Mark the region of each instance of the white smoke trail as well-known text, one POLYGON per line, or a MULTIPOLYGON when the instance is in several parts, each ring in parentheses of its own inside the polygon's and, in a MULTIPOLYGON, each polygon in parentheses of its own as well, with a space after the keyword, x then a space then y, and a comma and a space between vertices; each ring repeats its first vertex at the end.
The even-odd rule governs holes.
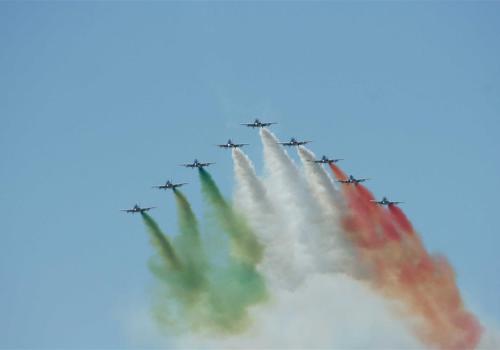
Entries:
POLYGON ((289 261, 296 266, 297 280, 299 284, 309 274, 317 269, 314 254, 311 250, 311 237, 317 230, 314 213, 316 209, 316 204, 308 192, 305 180, 282 146, 278 144, 278 140, 268 129, 261 129, 260 134, 263 146, 264 160, 266 175, 264 182, 269 193, 269 197, 273 204, 279 217, 283 218, 283 225, 279 233, 284 241, 290 241, 293 245, 293 255, 290 256, 289 261))
POLYGON ((322 225, 322 229, 315 235, 316 241, 315 247, 318 247, 318 264, 322 266, 324 271, 332 271, 345 272, 351 275, 359 274, 358 268, 353 260, 354 253, 351 245, 346 240, 339 223, 345 203, 341 194, 334 186, 333 181, 321 165, 314 162, 316 158, 313 152, 302 146, 298 148, 298 153, 303 164, 307 181, 309 186, 310 192, 321 208, 321 212, 317 215, 322 225))
MULTIPOLYGON (((271 194, 271 198, 276 200, 277 204, 282 210, 282 215, 287 218, 289 223, 291 236, 304 246, 312 270, 320 272, 346 272, 352 275, 354 270, 348 249, 349 245, 343 239, 340 233, 339 218, 339 210, 335 203, 339 203, 338 198, 335 198, 335 191, 326 173, 320 168, 311 167, 316 163, 307 162, 306 171, 307 183, 293 162, 279 144, 275 136, 267 130, 263 129, 261 135, 264 148, 264 154, 265 164, 269 174, 268 187, 271 194)), ((303 149, 302 156, 308 160, 315 159, 303 149)))
POLYGON ((298 152, 304 167, 307 180, 312 191, 316 198, 321 204, 324 210, 335 219, 338 219, 340 215, 340 210, 342 210, 344 206, 344 201, 340 192, 336 189, 332 180, 328 173, 324 170, 322 166, 314 162, 316 158, 315 154, 304 146, 298 147, 298 152))
MULTIPOLYGON (((232 154, 236 181, 235 196, 235 203, 239 208, 243 209, 253 224, 258 224, 261 222, 268 222, 267 217, 273 215, 274 208, 273 207, 267 196, 266 190, 260 179, 257 176, 252 163, 248 157, 240 149, 233 149, 232 154)), ((260 238, 267 239, 267 237, 262 237, 260 238)))
POLYGON ((283 227, 282 219, 279 214, 275 209, 268 197, 266 189, 256 174, 254 167, 249 158, 240 149, 233 149, 232 153, 236 180, 235 197, 234 201, 236 208, 248 221, 251 226, 255 231, 259 240, 265 247, 265 251, 264 258, 259 268, 265 275, 268 284, 273 285, 291 288, 296 282, 297 278, 294 270, 295 266, 290 263, 290 258, 293 254, 293 241, 283 237, 282 227, 283 227))

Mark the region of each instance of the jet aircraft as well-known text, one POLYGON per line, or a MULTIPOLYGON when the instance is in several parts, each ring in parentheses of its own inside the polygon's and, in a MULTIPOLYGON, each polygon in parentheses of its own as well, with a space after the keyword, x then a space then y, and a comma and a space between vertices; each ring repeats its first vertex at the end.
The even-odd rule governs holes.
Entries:
POLYGON ((261 128, 270 126, 274 124, 278 124, 275 122, 262 122, 257 118, 251 123, 243 123, 239 125, 242 125, 253 128, 261 128))
POLYGON ((344 159, 330 159, 325 156, 322 156, 322 158, 318 160, 310 160, 310 162, 312 162, 322 164, 328 164, 335 163, 344 159))
POLYGON ((353 184, 357 185, 359 183, 364 182, 370 179, 366 178, 364 178, 358 179, 354 178, 351 174, 348 179, 344 180, 336 180, 336 182, 339 182, 345 184, 353 184))
POLYGON ((201 169, 202 168, 216 163, 210 162, 205 163, 201 163, 196 159, 192 162, 194 163, 180 164, 180 165, 185 167, 192 168, 197 168, 201 169))
POLYGON ((298 141, 294 138, 293 137, 287 142, 277 142, 280 144, 284 146, 299 146, 304 145, 311 142, 312 141, 298 141))
POLYGON ((218 147, 227 149, 234 148, 239 148, 247 145, 249 144, 237 144, 233 143, 231 139, 228 139, 227 143, 223 144, 219 144, 217 145, 218 147))
POLYGON ((175 189, 184 185, 188 183, 179 183, 175 184, 168 180, 164 185, 152 186, 152 188, 162 189, 166 190, 167 189, 175 189))
POLYGON ((120 210, 129 213, 143 213, 157 207, 152 207, 142 208, 138 205, 136 203, 133 208, 129 209, 124 209, 120 210))
POLYGON ((370 201, 379 205, 384 205, 388 206, 395 205, 403 203, 404 202, 400 202, 390 201, 385 197, 383 197, 381 201, 373 200, 370 201))

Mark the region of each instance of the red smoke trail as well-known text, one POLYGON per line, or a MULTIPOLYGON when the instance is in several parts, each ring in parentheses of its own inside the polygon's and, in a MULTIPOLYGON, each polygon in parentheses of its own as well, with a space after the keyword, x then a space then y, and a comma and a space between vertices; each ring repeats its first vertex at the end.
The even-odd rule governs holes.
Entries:
POLYGON ((378 216, 376 212, 377 208, 373 206, 371 202, 366 202, 359 194, 356 189, 356 185, 350 184, 342 185, 342 191, 346 199, 349 210, 346 212, 347 224, 355 228, 355 231, 346 231, 355 233, 350 237, 356 241, 358 245, 367 248, 374 247, 382 244, 384 238, 382 234, 372 223, 378 216))
POLYGON ((375 198, 371 192, 364 186, 361 184, 357 184, 356 187, 356 189, 361 197, 368 202, 372 200, 375 200, 375 198))
POLYGON ((389 216, 388 211, 383 209, 384 208, 379 208, 379 214, 378 212, 379 222, 380 224, 386 237, 391 240, 400 240, 401 236, 397 229, 397 227, 394 223, 391 217, 389 216))
POLYGON ((347 180, 348 176, 337 166, 333 163, 329 163, 329 165, 335 176, 337 180, 347 180))
POLYGON ((403 211, 398 207, 395 205, 389 205, 389 210, 397 224, 406 232, 410 232, 409 233, 413 232, 413 228, 410 222, 407 218, 403 211))
MULTIPOLYGON (((355 241, 357 245, 366 248, 374 248, 383 244, 387 237, 384 236, 385 231, 378 229, 372 222, 379 222, 379 208, 369 201, 375 198, 362 184, 342 184, 342 191, 350 209, 347 213, 343 223, 347 232, 353 233, 350 238, 355 241)), ((331 163, 329 165, 337 180, 347 180, 348 176, 335 164, 331 163)), ((390 227, 388 223, 384 222, 384 223, 392 239, 397 235, 390 227)))
MULTIPOLYGON (((372 270, 373 286, 387 297, 397 299, 405 305, 405 312, 418 321, 412 323, 416 335, 424 342, 433 347, 457 350, 474 348, 480 340, 482 328, 475 316, 465 309, 455 279, 454 271, 444 257, 429 255, 403 211, 395 205, 390 205, 387 209, 370 202, 374 197, 368 189, 361 185, 346 184, 341 186, 348 208, 342 221, 345 232, 357 248, 360 259, 372 270)), ((345 180, 348 176, 335 164, 329 164, 337 180, 345 180)))

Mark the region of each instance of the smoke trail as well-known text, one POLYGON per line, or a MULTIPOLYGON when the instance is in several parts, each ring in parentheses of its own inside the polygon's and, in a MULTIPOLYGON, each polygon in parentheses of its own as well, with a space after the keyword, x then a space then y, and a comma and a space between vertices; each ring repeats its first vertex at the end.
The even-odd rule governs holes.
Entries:
POLYGON ((175 253, 173 248, 166 236, 163 233, 156 222, 147 214, 147 213, 143 212, 141 214, 144 222, 151 236, 151 242, 157 251, 167 264, 171 268, 177 270, 181 269, 181 264, 175 253))
POLYGON ((256 174, 253 165, 246 155, 240 149, 233 149, 232 152, 236 182, 236 186, 234 199, 235 205, 246 218, 249 224, 253 225, 257 235, 262 242, 265 243, 272 238, 266 231, 267 226, 273 224, 274 220, 275 210, 272 204, 269 200, 268 195, 264 186, 256 174))
POLYGON ((202 247, 197 219, 193 212, 190 204, 187 199, 181 191, 174 189, 174 193, 176 201, 178 213, 178 219, 181 235, 177 236, 174 242, 174 246, 181 256, 187 263, 191 264, 201 271, 206 270, 208 266, 208 262, 202 247))
POLYGON ((181 234, 176 237, 173 242, 176 251, 183 261, 183 269, 186 274, 186 282, 190 286, 192 294, 199 294, 205 291, 208 287, 207 273, 209 272, 210 266, 201 242, 197 219, 193 212, 190 204, 181 191, 174 189, 178 213, 178 220, 181 234))
POLYGON ((191 266, 184 264, 179 257, 171 244, 156 222, 147 213, 141 213, 145 224, 151 236, 151 243, 156 249, 158 255, 153 257, 149 262, 149 267, 151 271, 161 283, 155 294, 152 311, 155 318, 159 324, 164 326, 170 330, 179 330, 184 327, 191 329, 197 327, 194 325, 200 322, 200 318, 196 316, 197 312, 196 307, 198 303, 201 290, 196 277, 197 273, 191 266))
MULTIPOLYGON (((232 334, 244 331, 251 321, 247 310, 249 306, 254 305, 265 300, 267 296, 264 280, 255 269, 255 264, 261 259, 262 249, 245 222, 235 214, 230 206, 223 198, 209 174, 203 171, 200 175, 203 189, 210 204, 212 204, 217 218, 233 243, 234 252, 228 257, 227 261, 215 263, 208 258, 200 236, 198 222, 186 197, 178 190, 174 191, 176 199, 181 234, 171 244, 153 219, 144 213, 143 217, 152 235, 152 241, 162 259, 161 261, 154 260, 150 261, 150 268, 162 283, 157 291, 153 312, 156 319, 167 331, 171 330, 216 334, 232 334)), ((219 251, 210 253, 219 258, 224 251, 219 251)))
POLYGON ((223 197, 214 181, 208 172, 200 168, 199 173, 202 187, 205 197, 214 208, 216 217, 224 230, 230 237, 232 245, 232 253, 240 260, 254 266, 262 260, 263 249, 262 245, 258 242, 257 238, 243 218, 236 213, 223 197))
POLYGON ((338 271, 347 272, 352 275, 355 273, 354 264, 351 257, 353 252, 350 245, 346 241, 339 223, 345 204, 342 196, 340 192, 336 190, 331 179, 322 166, 314 162, 316 158, 314 153, 302 146, 298 148, 298 153, 303 164, 310 191, 320 206, 321 212, 317 213, 318 221, 321 225, 321 229, 316 234, 317 241, 316 246, 318 258, 318 263, 325 271, 338 271))
MULTIPOLYGON (((158 254, 149 267, 161 283, 154 310, 156 318, 171 330, 180 325, 185 332, 181 338, 197 342, 197 337, 209 336, 202 344, 190 345, 193 349, 212 345, 216 348, 269 348, 300 347, 357 348, 370 346, 380 348, 423 348, 405 330, 406 325, 428 347, 444 349, 472 349, 479 343, 482 330, 478 320, 464 307, 451 265, 442 257, 429 254, 403 211, 396 206, 382 207, 369 202, 375 197, 362 185, 342 185, 338 192, 323 168, 311 162, 315 155, 304 148, 298 148, 304 172, 300 171, 268 130, 261 130, 267 176, 263 182, 258 178, 251 162, 241 150, 232 150, 236 180, 235 199, 239 212, 224 199, 212 177, 203 168, 199 172, 203 193, 218 227, 227 234, 226 241, 216 247, 213 236, 201 236, 199 224, 186 197, 180 191, 174 191, 177 205, 180 233, 171 243, 151 217, 142 214, 153 244, 158 254), (392 309, 401 319, 386 311, 392 309)), ((329 165, 337 179, 347 179, 346 174, 334 164, 329 165)), ((202 228, 212 235, 215 226, 208 225, 202 228)))
MULTIPOLYGON (((400 208, 390 205, 388 211, 370 202, 373 196, 366 188, 360 185, 347 185, 342 188, 350 210, 344 222, 344 227, 349 236, 357 246, 363 261, 373 269, 373 281, 374 287, 389 298, 396 298, 404 303, 403 313, 411 318, 413 330, 418 337, 431 346, 443 349, 473 349, 479 342, 482 329, 476 318, 466 310, 457 287, 453 270, 444 257, 428 255, 417 234, 400 208)), ((337 167, 331 167, 337 178, 345 178, 345 174, 337 167)))
POLYGON ((346 180, 348 177, 340 168, 333 163, 330 163, 329 166, 334 174, 337 180, 346 180))
POLYGON ((289 257, 289 262, 293 267, 292 274, 286 277, 290 288, 294 288, 298 285, 307 277, 308 273, 318 268, 313 249, 316 244, 314 234, 318 230, 314 218, 319 209, 315 202, 307 191, 307 185, 295 165, 281 145, 278 144, 278 140, 268 129, 261 129, 260 134, 263 147, 265 168, 267 173, 265 182, 269 197, 276 209, 277 216, 282 218, 282 228, 276 234, 284 245, 289 257))
POLYGON ((290 243, 293 241, 283 235, 288 232, 284 229, 286 227, 287 221, 275 207, 269 197, 269 195, 263 183, 257 176, 250 160, 240 149, 233 149, 233 155, 234 169, 236 181, 235 196, 235 203, 243 216, 244 216, 255 231, 259 238, 266 248, 266 253, 263 260, 259 266, 259 270, 263 272, 268 284, 275 286, 290 288, 296 283, 290 283, 290 276, 295 276, 294 264, 289 257, 294 256, 290 243))
POLYGON ((314 162, 316 158, 315 154, 310 150, 303 146, 298 147, 298 153, 305 169, 309 184, 316 197, 333 217, 337 218, 343 205, 343 200, 340 193, 335 187, 329 175, 322 167, 322 166, 314 162))
POLYGON ((389 210, 394 219, 394 220, 401 228, 403 230, 409 233, 413 232, 413 227, 412 225, 406 216, 400 208, 396 206, 389 206, 389 210))
POLYGON ((231 251, 224 267, 220 267, 212 274, 211 287, 209 291, 209 298, 211 317, 214 323, 218 326, 219 330, 228 333, 236 333, 244 331, 249 325, 251 321, 248 314, 248 307, 262 302, 267 299, 267 289, 263 277, 256 271, 256 265, 262 260, 263 248, 250 228, 243 218, 238 215, 226 201, 221 194, 217 186, 208 172, 201 168, 199 172, 203 193, 208 203, 212 205, 215 216, 222 229, 229 237, 231 245, 231 251))

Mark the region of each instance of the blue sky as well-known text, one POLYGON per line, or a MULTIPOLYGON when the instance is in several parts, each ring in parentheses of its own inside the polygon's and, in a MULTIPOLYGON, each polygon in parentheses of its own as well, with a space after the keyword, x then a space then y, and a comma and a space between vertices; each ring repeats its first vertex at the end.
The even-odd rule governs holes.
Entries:
POLYGON ((261 150, 256 133, 237 125, 258 116, 280 122, 273 130, 282 139, 294 136, 315 140, 310 146, 315 153, 344 158, 343 167, 354 175, 372 177, 370 188, 378 195, 405 201, 405 209, 430 249, 445 254, 457 270, 458 282, 469 305, 482 315, 500 322, 499 233, 496 226, 500 195, 499 133, 500 129, 500 3, 405 3, 401 2, 313 3, 159 3, 129 2, 125 3, 1 2, 0 7, 0 183, 0 347, 125 347, 131 344, 119 315, 133 303, 147 304, 151 279, 145 263, 152 252, 139 218, 117 212, 136 203, 160 206, 153 215, 170 234, 176 232, 176 215, 172 197, 149 188, 169 178, 192 183, 185 189, 199 215, 203 213, 196 173, 175 165, 197 158, 218 163, 211 171, 227 196, 231 195, 233 179, 230 155, 211 146, 232 137, 236 141, 253 143, 247 152, 261 169, 261 150))

